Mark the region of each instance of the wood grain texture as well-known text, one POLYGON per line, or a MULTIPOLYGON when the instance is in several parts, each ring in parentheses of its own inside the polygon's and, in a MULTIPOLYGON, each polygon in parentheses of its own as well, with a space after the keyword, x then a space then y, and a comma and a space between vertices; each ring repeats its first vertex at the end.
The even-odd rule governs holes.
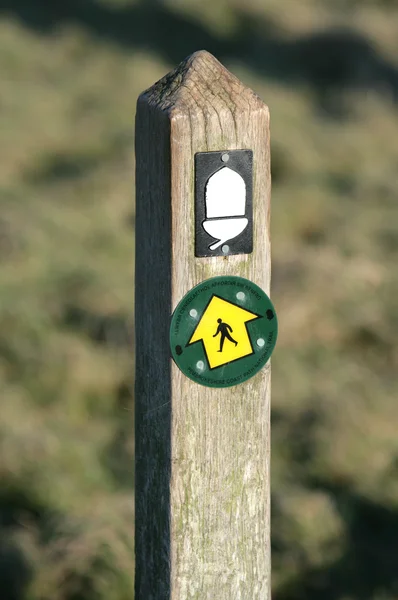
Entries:
POLYGON ((206 51, 194 54, 142 95, 138 102, 136 138, 137 171, 136 308, 136 453, 136 600, 270 600, 270 534, 269 530, 270 458, 269 418, 270 400, 270 364, 249 380, 235 387, 219 389, 202 387, 183 375, 170 358, 167 336, 171 312, 190 289, 207 278, 220 275, 237 275, 251 280, 268 293, 270 284, 270 250, 269 227, 270 191, 269 114, 263 102, 206 51), (194 156, 196 152, 253 149, 253 197, 254 249, 252 254, 222 257, 194 258, 194 156))

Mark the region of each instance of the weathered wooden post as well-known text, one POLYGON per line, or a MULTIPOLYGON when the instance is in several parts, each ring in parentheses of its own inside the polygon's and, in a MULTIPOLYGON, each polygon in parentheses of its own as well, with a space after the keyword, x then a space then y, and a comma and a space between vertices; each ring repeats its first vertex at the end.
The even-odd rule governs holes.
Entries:
POLYGON ((267 362, 276 340, 276 317, 268 297, 270 278, 270 240, 269 236, 270 184, 269 112, 257 95, 243 85, 210 54, 204 51, 195 53, 139 97, 136 120, 136 481, 136 600, 270 600, 270 445, 269 422, 270 396, 270 368, 267 362))

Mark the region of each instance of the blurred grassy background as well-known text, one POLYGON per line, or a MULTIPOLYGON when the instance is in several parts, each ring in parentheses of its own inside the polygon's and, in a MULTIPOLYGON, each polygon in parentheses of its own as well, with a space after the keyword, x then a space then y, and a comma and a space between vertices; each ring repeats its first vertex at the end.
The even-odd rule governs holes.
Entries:
POLYGON ((132 347, 134 204, 133 128, 136 97, 190 53, 205 47, 270 105, 272 121, 273 206, 272 211, 273 267, 272 295, 280 320, 280 338, 273 358, 272 469, 273 597, 277 600, 389 600, 398 599, 398 303, 398 203, 398 3, 394 0, 178 0, 135 2, 127 0, 0 0, 1 131, 0 290, 0 596, 1 600, 133 600, 133 358, 132 347))

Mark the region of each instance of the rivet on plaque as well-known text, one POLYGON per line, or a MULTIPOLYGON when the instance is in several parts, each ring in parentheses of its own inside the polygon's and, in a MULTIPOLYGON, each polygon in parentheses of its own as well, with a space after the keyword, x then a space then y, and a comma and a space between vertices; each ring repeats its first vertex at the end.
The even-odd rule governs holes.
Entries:
POLYGON ((208 279, 192 289, 179 303, 172 316, 170 332, 170 342, 173 359, 184 374, 196 382, 209 387, 226 387, 239 384, 254 376, 267 362, 275 346, 277 335, 277 320, 275 310, 267 294, 251 281, 236 276, 226 276, 208 279), (198 315, 193 320, 192 314, 198 315))

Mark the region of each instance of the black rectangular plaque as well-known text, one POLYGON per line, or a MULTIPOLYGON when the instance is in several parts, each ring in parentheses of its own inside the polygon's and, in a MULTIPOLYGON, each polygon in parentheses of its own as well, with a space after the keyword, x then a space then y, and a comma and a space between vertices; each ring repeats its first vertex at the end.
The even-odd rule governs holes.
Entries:
POLYGON ((222 256, 251 253, 253 249, 253 183, 252 179, 253 165, 253 154, 251 150, 226 150, 222 151, 197 153, 195 157, 195 257, 222 256))

